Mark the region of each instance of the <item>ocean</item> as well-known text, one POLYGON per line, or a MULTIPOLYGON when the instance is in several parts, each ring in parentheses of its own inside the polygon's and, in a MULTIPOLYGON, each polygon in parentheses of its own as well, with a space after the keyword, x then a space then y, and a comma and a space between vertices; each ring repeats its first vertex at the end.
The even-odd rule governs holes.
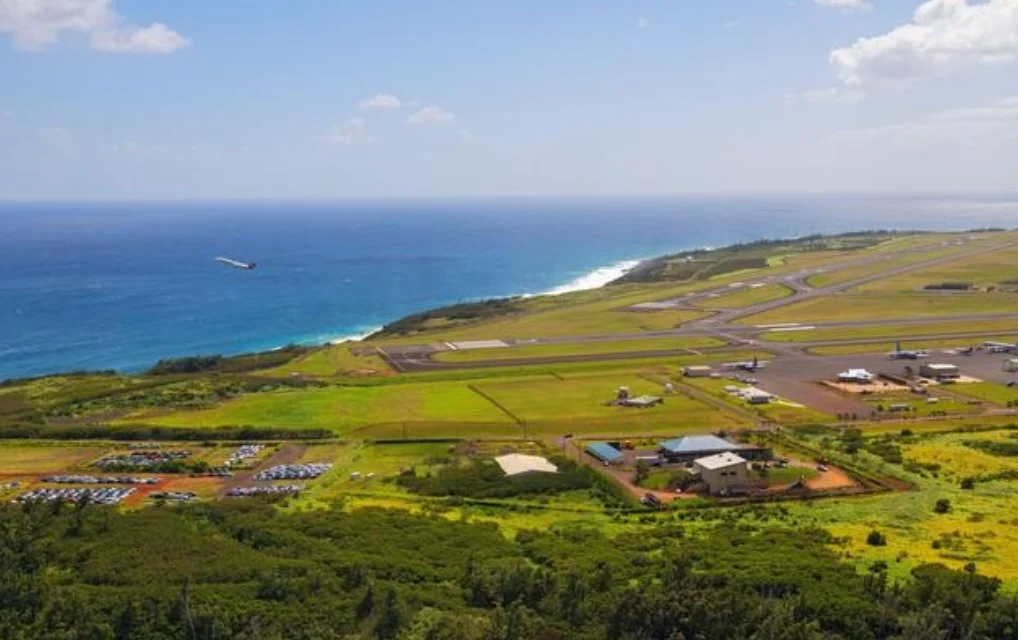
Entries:
POLYGON ((36 203, 0 203, 0 379, 83 369, 141 370, 163 357, 264 350, 295 342, 313 344, 362 335, 408 313, 458 301, 515 294, 557 293, 603 285, 639 260, 667 253, 757 239, 880 228, 939 230, 1018 226, 1018 199, 1011 197, 773 197, 758 198, 556 199, 389 200, 328 202, 36 203), (259 264, 255 271, 237 270, 213 261, 217 255, 259 264))

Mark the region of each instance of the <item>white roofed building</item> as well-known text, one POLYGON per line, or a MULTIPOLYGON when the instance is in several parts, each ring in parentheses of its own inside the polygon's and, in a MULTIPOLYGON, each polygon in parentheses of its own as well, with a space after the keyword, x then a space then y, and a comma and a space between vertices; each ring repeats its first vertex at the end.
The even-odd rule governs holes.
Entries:
POLYGON ((872 383, 876 376, 865 369, 849 369, 838 374, 838 381, 841 382, 863 384, 872 383))
POLYGON ((494 459, 508 477, 525 473, 535 472, 554 473, 558 471, 556 466, 543 457, 517 453, 504 455, 494 459))

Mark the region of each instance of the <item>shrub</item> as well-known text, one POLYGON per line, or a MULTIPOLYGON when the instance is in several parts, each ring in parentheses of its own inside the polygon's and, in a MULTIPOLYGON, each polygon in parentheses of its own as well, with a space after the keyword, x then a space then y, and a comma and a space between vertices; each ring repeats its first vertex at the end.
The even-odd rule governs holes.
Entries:
POLYGON ((886 536, 880 532, 876 530, 872 530, 867 536, 866 543, 871 546, 886 546, 887 542, 886 540, 886 536))
POLYGON ((934 512, 939 514, 943 514, 948 513, 951 509, 951 505, 948 499, 943 498, 937 500, 934 507, 934 512))

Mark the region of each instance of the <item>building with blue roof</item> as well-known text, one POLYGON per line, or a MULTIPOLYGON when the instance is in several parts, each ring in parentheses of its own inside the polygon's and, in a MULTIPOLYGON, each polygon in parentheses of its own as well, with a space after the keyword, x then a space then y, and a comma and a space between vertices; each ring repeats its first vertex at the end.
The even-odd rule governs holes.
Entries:
POLYGON ((735 452, 747 459, 756 459, 769 457, 770 451, 764 448, 750 445, 738 445, 713 435, 699 435, 695 436, 685 436, 660 443, 660 453, 671 462, 690 461, 700 458, 728 452, 735 452))
POLYGON ((594 442, 587 444, 586 449, 587 453, 597 459, 607 464, 615 464, 622 461, 623 457, 622 452, 607 443, 601 442, 594 442))

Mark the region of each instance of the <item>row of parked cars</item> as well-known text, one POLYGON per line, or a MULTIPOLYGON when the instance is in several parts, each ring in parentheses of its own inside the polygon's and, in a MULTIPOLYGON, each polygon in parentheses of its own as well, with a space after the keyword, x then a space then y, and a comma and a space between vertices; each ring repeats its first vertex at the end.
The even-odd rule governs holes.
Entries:
POLYGON ((103 487, 101 488, 38 488, 21 495, 16 499, 20 502, 28 502, 39 501, 48 502, 63 501, 76 503, 82 501, 106 505, 113 505, 117 504, 134 493, 136 489, 127 487, 103 487))
POLYGON ((287 464, 274 466, 257 473, 253 479, 262 481, 269 480, 308 479, 317 478, 332 468, 332 463, 301 463, 299 464, 287 464))
POLYGON ((160 479, 153 477, 121 476, 101 476, 79 475, 55 475, 42 478, 42 482, 62 484, 116 484, 149 485, 157 484, 160 479))
POLYGON ((241 487, 237 487, 230 489, 227 493, 228 496, 237 497, 242 497, 259 495, 282 494, 294 494, 300 492, 303 488, 301 485, 291 484, 289 485, 265 485, 241 487))

